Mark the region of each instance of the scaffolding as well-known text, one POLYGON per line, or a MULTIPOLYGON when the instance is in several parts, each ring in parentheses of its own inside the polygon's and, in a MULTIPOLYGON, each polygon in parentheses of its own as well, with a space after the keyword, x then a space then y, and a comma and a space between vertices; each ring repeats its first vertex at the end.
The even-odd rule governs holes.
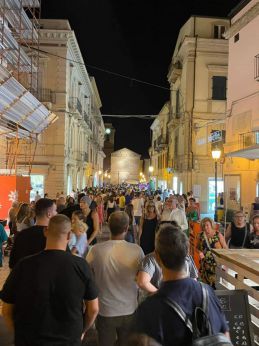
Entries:
POLYGON ((40 0, 0 0, 0 64, 10 71, 13 77, 34 95, 37 95, 38 87, 39 50, 39 34, 40 26, 39 22, 40 16, 40 0), (32 51, 31 47, 35 48, 32 51))
POLYGON ((38 93, 39 45, 39 38, 41 6, 40 0, 0 0, 0 135, 1 139, 5 138, 5 169, 10 171, 10 174, 17 173, 17 168, 19 165, 18 159, 23 161, 27 167, 24 167, 30 174, 33 161, 35 156, 38 140, 38 135, 58 118, 52 113, 37 99, 38 93))

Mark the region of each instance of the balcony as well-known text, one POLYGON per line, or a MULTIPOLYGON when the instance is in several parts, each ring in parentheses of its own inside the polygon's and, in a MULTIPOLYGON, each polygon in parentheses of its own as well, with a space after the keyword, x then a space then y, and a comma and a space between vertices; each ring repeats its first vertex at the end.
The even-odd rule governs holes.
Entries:
POLYGON ((226 157, 236 157, 245 158, 251 160, 259 159, 259 130, 255 130, 250 132, 240 134, 239 136, 238 143, 238 151, 236 147, 233 147, 225 145, 225 150, 227 149, 226 157))
POLYGON ((163 149, 167 147, 168 143, 167 136, 163 135, 161 135, 155 140, 154 141, 154 150, 158 152, 159 152, 163 149))
POLYGON ((165 148, 168 144, 167 138, 165 137, 168 137, 164 135, 160 135, 157 140, 157 143, 160 148, 165 148))
POLYGON ((239 135, 239 146, 241 150, 244 149, 250 148, 251 147, 258 146, 259 144, 259 130, 257 131, 253 131, 245 133, 239 135))
POLYGON ((80 101, 77 97, 69 97, 68 106, 71 113, 79 113, 82 117, 82 105, 80 101))
POLYGON ((182 65, 180 61, 178 61, 176 62, 171 64, 169 72, 170 80, 170 82, 175 83, 177 79, 181 76, 182 72, 182 65))
POLYGON ((83 113, 84 119, 84 120, 88 125, 89 127, 90 123, 90 119, 88 114, 84 111, 83 113))

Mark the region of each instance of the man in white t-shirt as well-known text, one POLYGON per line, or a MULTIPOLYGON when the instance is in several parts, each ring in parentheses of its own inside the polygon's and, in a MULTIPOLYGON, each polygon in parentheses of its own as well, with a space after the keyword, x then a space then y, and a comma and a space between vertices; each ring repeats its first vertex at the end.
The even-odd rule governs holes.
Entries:
POLYGON ((137 273, 139 265, 144 257, 143 251, 137 244, 129 243, 124 240, 129 224, 129 217, 124 211, 111 213, 109 220, 109 225, 111 233, 111 240, 95 245, 92 248, 88 254, 86 259, 93 271, 96 284, 99 290, 99 314, 97 318, 96 325, 98 333, 99 346, 113 346, 118 338, 118 345, 124 345, 131 327, 133 319, 134 313, 137 307, 137 295, 138 291, 135 278, 137 273))
POLYGON ((137 225, 141 224, 140 223, 140 220, 143 213, 144 203, 143 198, 141 198, 141 195, 138 191, 132 201, 133 208, 135 220, 137 225))
POLYGON ((186 216, 184 211, 178 208, 177 205, 178 202, 177 199, 173 198, 172 201, 172 210, 170 216, 170 221, 176 221, 179 226, 180 226, 183 231, 186 231, 188 228, 188 224, 186 216))

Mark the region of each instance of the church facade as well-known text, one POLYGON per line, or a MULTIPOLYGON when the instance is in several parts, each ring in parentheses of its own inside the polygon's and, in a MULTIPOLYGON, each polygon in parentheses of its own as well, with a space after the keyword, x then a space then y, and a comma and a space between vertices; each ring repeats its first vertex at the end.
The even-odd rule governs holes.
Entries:
POLYGON ((141 163, 140 159, 141 155, 130 150, 125 148, 119 150, 112 153, 111 156, 111 181, 110 179, 111 184, 120 184, 126 182, 134 184, 139 182, 139 175, 141 163))

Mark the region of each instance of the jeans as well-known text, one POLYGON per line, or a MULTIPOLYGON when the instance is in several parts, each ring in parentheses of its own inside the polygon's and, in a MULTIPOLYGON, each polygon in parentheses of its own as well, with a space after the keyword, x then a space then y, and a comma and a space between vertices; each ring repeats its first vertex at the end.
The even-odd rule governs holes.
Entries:
POLYGON ((115 344, 119 346, 123 346, 125 343, 131 330, 131 328, 135 314, 130 315, 111 317, 106 317, 98 315, 96 322, 96 328, 98 332, 98 336, 99 346, 114 346, 115 344))

